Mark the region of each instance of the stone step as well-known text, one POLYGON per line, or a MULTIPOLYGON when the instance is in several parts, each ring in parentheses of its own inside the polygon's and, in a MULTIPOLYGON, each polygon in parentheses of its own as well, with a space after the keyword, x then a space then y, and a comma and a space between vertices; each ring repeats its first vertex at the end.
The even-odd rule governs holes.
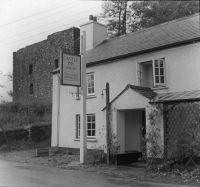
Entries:
POLYGON ((36 148, 35 154, 37 154, 34 156, 38 157, 42 157, 49 156, 51 155, 51 148, 36 148))

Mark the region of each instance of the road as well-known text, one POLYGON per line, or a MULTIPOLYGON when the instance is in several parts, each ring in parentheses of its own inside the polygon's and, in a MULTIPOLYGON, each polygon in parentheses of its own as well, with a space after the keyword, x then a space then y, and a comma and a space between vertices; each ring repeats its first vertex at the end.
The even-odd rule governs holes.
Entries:
POLYGON ((22 163, 17 163, 0 160, 0 187, 87 187, 117 187, 121 187, 132 186, 130 187, 139 186, 126 181, 126 183, 123 179, 119 179, 108 177, 109 176, 102 175, 96 172, 88 172, 77 170, 64 170, 57 168, 53 168, 41 166, 30 166, 26 164, 22 163))
POLYGON ((24 163, 9 162, 0 159, 0 187, 188 187, 188 185, 177 185, 161 183, 156 183, 141 181, 139 181, 116 177, 110 177, 104 174, 100 174, 99 172, 92 172, 80 170, 65 170, 57 168, 41 166, 31 166, 24 163))

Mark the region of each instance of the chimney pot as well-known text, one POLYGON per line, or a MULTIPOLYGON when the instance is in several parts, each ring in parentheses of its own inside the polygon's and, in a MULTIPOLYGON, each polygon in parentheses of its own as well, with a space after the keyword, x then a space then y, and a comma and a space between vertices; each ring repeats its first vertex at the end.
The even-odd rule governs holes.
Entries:
POLYGON ((89 15, 89 21, 93 21, 94 17, 93 19, 93 15, 89 15))
POLYGON ((93 17, 93 21, 97 22, 97 17, 95 17, 97 16, 93 17))

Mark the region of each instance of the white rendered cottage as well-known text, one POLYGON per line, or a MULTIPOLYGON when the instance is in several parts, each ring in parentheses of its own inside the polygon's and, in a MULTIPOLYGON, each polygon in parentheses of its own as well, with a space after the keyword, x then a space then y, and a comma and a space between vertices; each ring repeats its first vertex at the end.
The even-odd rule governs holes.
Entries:
MULTIPOLYGON (((136 32, 127 34, 119 37, 108 39, 105 26, 93 20, 80 26, 81 33, 86 30, 87 66, 87 146, 90 149, 105 149, 106 141, 106 100, 104 91, 107 81, 110 86, 111 121, 112 131, 116 136, 120 146, 120 153, 124 153, 130 151, 141 151, 143 145, 140 138, 146 134, 141 129, 148 131, 149 120, 148 115, 152 101, 167 100, 190 99, 200 98, 200 32, 199 13, 195 15, 179 19, 158 25, 136 32), (187 96, 183 94, 187 91, 187 96)), ((51 145, 60 147, 79 148, 80 144, 80 122, 82 107, 81 97, 77 96, 77 88, 68 86, 63 86, 59 84, 59 69, 53 72, 53 95, 52 134, 51 145), (58 96, 60 93, 60 102, 58 102, 58 96)), ((160 123, 161 135, 160 144, 164 146, 164 130, 163 121, 161 118, 160 123)))

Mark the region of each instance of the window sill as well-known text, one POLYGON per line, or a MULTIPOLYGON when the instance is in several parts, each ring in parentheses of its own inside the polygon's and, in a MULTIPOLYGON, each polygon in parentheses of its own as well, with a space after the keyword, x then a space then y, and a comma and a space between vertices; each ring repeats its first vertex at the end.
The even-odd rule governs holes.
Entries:
POLYGON ((157 87, 153 87, 152 90, 157 90, 168 89, 168 87, 164 86, 159 86, 157 87))
POLYGON ((87 95, 86 99, 89 99, 96 98, 96 95, 87 95))
MULTIPOLYGON (((90 95, 85 98, 87 99, 92 99, 97 97, 94 95, 90 95)), ((81 100, 81 97, 76 97, 76 100, 81 100)))
MULTIPOLYGON (((87 138, 87 142, 97 142, 97 139, 95 138, 87 138)), ((81 141, 79 140, 81 139, 78 138, 74 139, 74 141, 81 141)))

